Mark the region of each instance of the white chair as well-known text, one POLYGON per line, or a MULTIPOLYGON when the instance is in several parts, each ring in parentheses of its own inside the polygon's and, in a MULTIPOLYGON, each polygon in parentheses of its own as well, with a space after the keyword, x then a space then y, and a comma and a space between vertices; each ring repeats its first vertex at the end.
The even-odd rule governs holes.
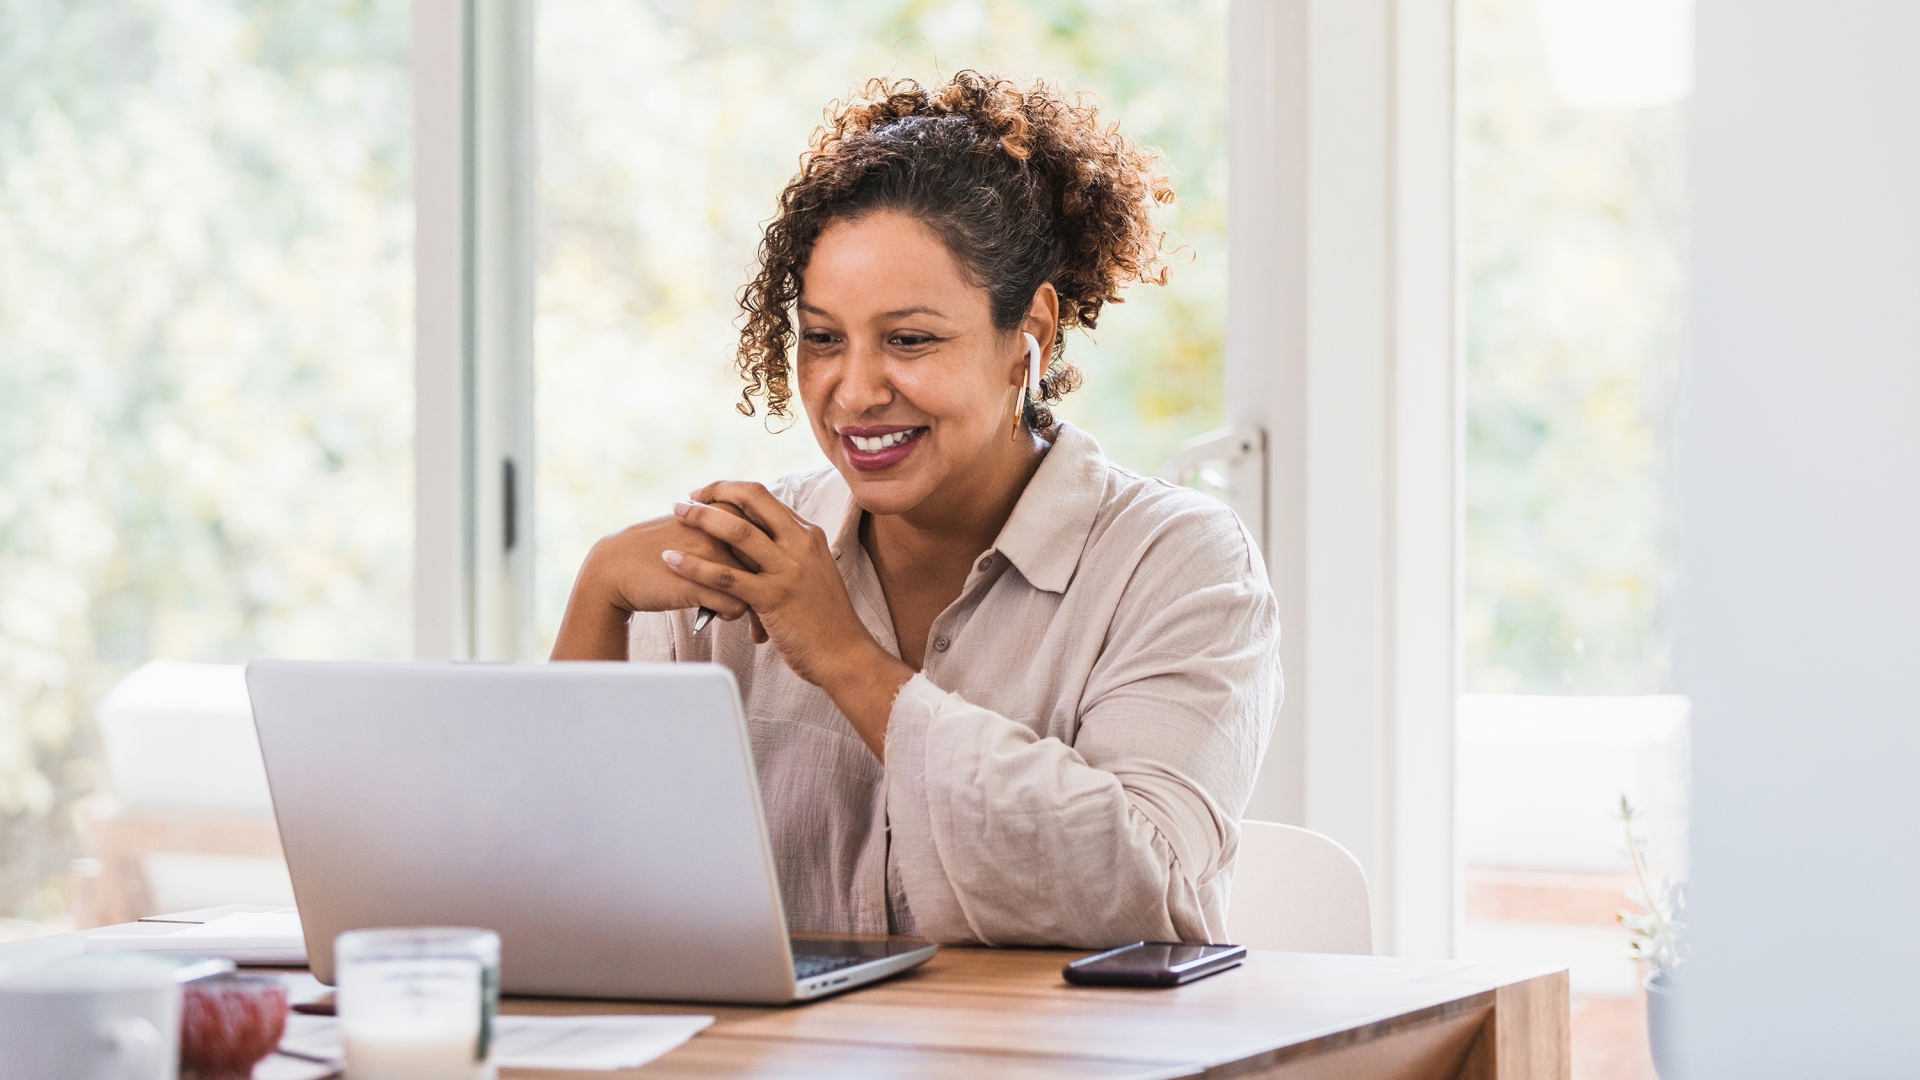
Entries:
POLYGON ((1302 952, 1366 954, 1372 953, 1369 899, 1364 871, 1357 859, 1333 839, 1303 828, 1276 823, 1248 820, 1241 822, 1241 839, 1227 915, 1227 940, 1250 949, 1302 952))

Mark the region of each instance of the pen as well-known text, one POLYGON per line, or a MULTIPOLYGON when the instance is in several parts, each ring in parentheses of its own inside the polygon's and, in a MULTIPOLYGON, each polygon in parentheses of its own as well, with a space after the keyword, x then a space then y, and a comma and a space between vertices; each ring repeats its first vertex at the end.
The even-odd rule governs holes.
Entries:
MULTIPOLYGON (((692 627, 692 634, 698 634, 704 630, 717 615, 717 612, 704 606, 699 606, 692 627)), ((717 502, 710 504, 724 509, 738 517, 745 517, 743 513, 731 504, 723 502, 717 502)))

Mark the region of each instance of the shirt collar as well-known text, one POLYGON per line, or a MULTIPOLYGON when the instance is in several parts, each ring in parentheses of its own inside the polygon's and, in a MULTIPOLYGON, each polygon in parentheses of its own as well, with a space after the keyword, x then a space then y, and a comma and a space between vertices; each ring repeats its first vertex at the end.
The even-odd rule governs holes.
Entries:
POLYGON ((1021 496, 994 545, 1033 586, 1046 592, 1063 593, 1071 582, 1096 519, 1105 488, 1106 460, 1093 436, 1064 422, 1058 426, 1054 443, 1021 496))
MULTIPOLYGON (((1105 489, 1104 479, 1107 462, 1096 440, 1089 434, 1064 422, 1057 427, 1055 439, 993 545, 1035 588, 1063 594, 1073 577, 1094 524, 1105 489)), ((840 502, 839 526, 832 534, 831 548, 836 559, 859 544, 863 512, 844 482, 835 476, 840 502)))
POLYGON ((860 528, 864 511, 852 496, 851 491, 844 479, 835 471, 832 479, 840 506, 840 519, 837 527, 832 533, 830 547, 836 561, 840 561, 843 553, 860 545, 860 528))

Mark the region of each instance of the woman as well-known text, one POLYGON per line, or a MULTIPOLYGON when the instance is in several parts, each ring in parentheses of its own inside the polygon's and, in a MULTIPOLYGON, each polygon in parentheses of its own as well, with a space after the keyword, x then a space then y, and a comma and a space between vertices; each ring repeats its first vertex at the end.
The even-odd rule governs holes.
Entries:
POLYGON ((919 933, 938 941, 1097 947, 1142 940, 1220 941, 1240 820, 1281 696, 1276 605, 1250 538, 1231 512, 1208 498, 1110 465, 1090 436, 1052 418, 1049 406, 1079 382, 1064 358, 1063 330, 1089 328, 1129 281, 1165 280, 1150 210, 1173 197, 1151 156, 1057 91, 962 73, 939 89, 877 81, 820 131, 761 243, 759 276, 744 290, 740 366, 754 395, 785 416, 795 386, 830 468, 762 485, 715 482, 664 517, 602 539, 587 557, 571 596, 553 658, 718 661, 733 670, 743 693, 785 903, 795 930, 919 933), (694 606, 716 610, 725 623, 696 634, 694 606))

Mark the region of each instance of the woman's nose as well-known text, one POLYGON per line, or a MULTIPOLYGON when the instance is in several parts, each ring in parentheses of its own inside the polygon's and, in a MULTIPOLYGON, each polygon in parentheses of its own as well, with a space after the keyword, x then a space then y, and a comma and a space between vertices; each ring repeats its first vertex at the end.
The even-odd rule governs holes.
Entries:
POLYGON ((894 395, 887 375, 884 350, 877 345, 864 345, 855 342, 849 350, 847 366, 835 394, 837 404, 850 415, 858 415, 890 403, 894 395))

